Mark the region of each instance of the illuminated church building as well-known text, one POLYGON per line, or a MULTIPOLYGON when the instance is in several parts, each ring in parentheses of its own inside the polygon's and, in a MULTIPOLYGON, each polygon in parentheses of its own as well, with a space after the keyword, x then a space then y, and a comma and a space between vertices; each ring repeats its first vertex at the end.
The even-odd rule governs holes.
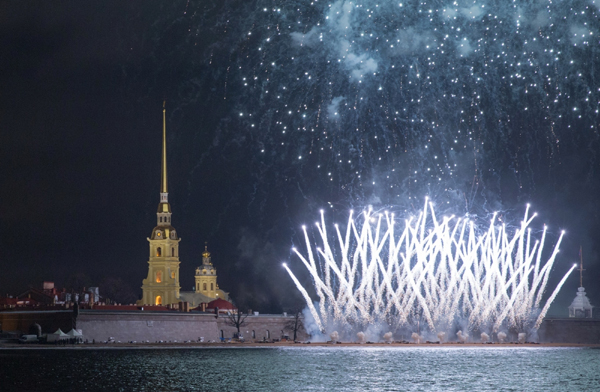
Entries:
POLYGON ((202 255, 202 265, 196 268, 194 292, 181 291, 180 282, 179 238, 176 230, 171 224, 171 207, 168 200, 166 148, 166 112, 163 107, 163 130, 160 201, 157 213, 157 225, 153 230, 150 238, 148 238, 150 254, 148 262, 148 274, 142 285, 143 297, 137 304, 144 305, 167 305, 182 302, 188 302, 191 308, 196 307, 203 303, 207 303, 217 298, 228 300, 228 294, 218 288, 216 268, 212 265, 211 256, 206 247, 202 255))

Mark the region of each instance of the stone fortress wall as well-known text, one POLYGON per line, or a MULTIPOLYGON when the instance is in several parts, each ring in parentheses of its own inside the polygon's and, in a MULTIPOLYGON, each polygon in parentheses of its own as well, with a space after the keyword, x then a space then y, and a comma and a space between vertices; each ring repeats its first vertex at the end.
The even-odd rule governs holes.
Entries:
POLYGON ((90 312, 82 311, 77 321, 77 328, 82 330, 86 340, 106 341, 112 338, 116 341, 126 342, 131 341, 143 342, 148 341, 153 343, 157 341, 181 341, 191 340, 195 341, 200 337, 214 340, 218 339, 218 329, 213 315, 186 313, 149 312, 145 311, 133 312, 90 312))
MULTIPOLYGON (((232 338, 238 329, 227 324, 227 316, 221 313, 218 318, 212 313, 148 311, 115 311, 81 310, 76 322, 76 327, 81 330, 86 340, 106 341, 112 338, 116 341, 126 342, 133 341, 139 342, 174 341, 196 341, 202 337, 204 341, 219 341, 221 337, 232 338)), ((0 322, 4 331, 18 331, 25 335, 32 324, 39 323, 43 333, 54 333, 59 327, 64 333, 72 329, 72 311, 0 311, 0 322)), ((257 341, 279 339, 285 334, 293 338, 293 331, 288 327, 295 317, 280 315, 249 315, 239 330, 246 341, 257 341)), ((309 339, 306 334, 299 334, 297 338, 301 340, 309 339)))
MULTIPOLYGON (((238 329, 227 324, 226 315, 221 314, 217 319, 212 313, 148 311, 115 311, 81 310, 77 322, 77 328, 82 330, 84 339, 102 341, 112 338, 116 341, 126 342, 133 341, 139 342, 174 341, 197 341, 200 337, 206 341, 219 341, 221 337, 232 338, 238 329)), ((539 342, 544 343, 600 344, 600 319, 586 319, 568 318, 566 319, 545 319, 538 331, 539 342)), ((72 311, 63 310, 59 311, 0 311, 0 323, 3 331, 17 331, 24 334, 28 333, 30 326, 36 323, 40 325, 43 333, 51 333, 60 328, 64 333, 72 329, 72 311)), ((289 327, 294 317, 280 315, 249 315, 240 330, 246 341, 257 341, 279 339, 286 333, 291 339, 294 333, 289 327)), ((306 340, 310 337, 304 333, 300 333, 297 340, 306 340)))
POLYGON ((544 320, 538 332, 540 342, 549 343, 589 344, 600 344, 600 319, 588 318, 573 318, 551 319, 549 318, 544 320))

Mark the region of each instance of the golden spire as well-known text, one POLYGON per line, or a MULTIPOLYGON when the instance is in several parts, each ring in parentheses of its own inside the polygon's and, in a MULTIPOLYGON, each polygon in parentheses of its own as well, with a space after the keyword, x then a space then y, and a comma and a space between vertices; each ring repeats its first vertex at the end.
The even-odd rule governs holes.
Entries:
POLYGON ((157 218, 159 225, 170 223, 170 216, 171 211, 168 199, 167 176, 167 168, 166 145, 166 100, 163 103, 163 132, 162 153, 161 174, 161 178, 160 201, 157 213, 160 214, 168 213, 169 216, 165 216, 161 215, 157 216, 157 218))
POLYGON ((166 111, 165 107, 166 105, 166 101, 163 101, 163 134, 162 153, 162 157, 161 180, 161 193, 168 194, 167 185, 167 170, 166 147, 166 111))

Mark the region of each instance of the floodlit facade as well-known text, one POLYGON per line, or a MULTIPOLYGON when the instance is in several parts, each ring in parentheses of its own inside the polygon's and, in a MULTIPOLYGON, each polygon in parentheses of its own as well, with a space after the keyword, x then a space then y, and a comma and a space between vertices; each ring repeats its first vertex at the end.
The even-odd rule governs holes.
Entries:
POLYGON ((160 200, 157 213, 157 224, 148 240, 149 246, 148 274, 142 285, 143 296, 137 305, 169 305, 187 301, 192 308, 211 301, 216 298, 229 299, 228 294, 218 288, 216 270, 211 261, 211 255, 206 246, 202 256, 202 264, 196 269, 195 278, 195 285, 193 291, 181 291, 180 281, 179 238, 177 232, 171 223, 172 213, 168 197, 166 139, 166 112, 163 107, 163 129, 162 152, 161 179, 160 200))
POLYGON ((143 281, 142 289, 144 294, 140 304, 165 305, 179 303, 180 291, 179 268, 179 244, 180 240, 175 229, 171 224, 172 213, 168 198, 166 147, 166 112, 163 106, 163 131, 161 177, 160 201, 157 213, 157 225, 153 230, 150 238, 148 238, 149 245, 148 276, 143 281))

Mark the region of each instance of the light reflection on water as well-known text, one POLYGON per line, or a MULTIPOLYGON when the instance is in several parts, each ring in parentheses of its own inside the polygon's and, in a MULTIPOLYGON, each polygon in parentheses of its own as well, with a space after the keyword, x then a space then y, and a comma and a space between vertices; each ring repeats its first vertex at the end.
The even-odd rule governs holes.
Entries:
POLYGON ((391 391, 441 390, 446 391, 600 391, 600 350, 581 348, 487 348, 399 347, 395 348, 367 347, 295 347, 291 348, 139 349, 71 350, 0 350, 0 391, 93 391, 100 390, 123 391, 391 391))

